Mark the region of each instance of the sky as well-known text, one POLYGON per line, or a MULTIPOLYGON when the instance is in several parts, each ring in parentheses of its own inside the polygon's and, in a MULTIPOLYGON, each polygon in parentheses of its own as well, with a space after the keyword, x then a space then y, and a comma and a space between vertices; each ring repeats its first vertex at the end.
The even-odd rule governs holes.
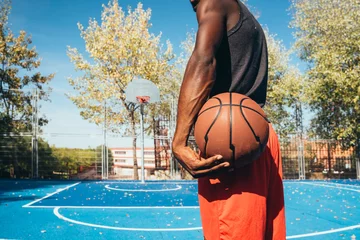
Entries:
MULTIPOLYGON (((81 37, 76 23, 81 23, 86 27, 90 18, 96 18, 99 22, 103 4, 107 4, 109 1, 97 0, 12 0, 12 9, 9 19, 9 25, 16 36, 20 30, 24 30, 32 36, 33 43, 42 59, 42 63, 38 71, 45 75, 55 73, 55 77, 48 86, 53 89, 50 96, 51 102, 41 102, 41 113, 47 116, 51 122, 43 128, 44 136, 50 143, 60 147, 85 147, 99 145, 103 141, 101 128, 82 119, 79 111, 70 100, 65 97, 65 93, 74 93, 67 80, 68 77, 77 75, 72 64, 66 54, 67 46, 76 47, 84 54, 84 42, 81 37)), ((196 31, 197 27, 196 17, 188 0, 142 0, 145 9, 152 8, 151 27, 150 31, 156 35, 162 33, 162 43, 169 39, 173 46, 175 54, 180 54, 180 44, 186 37, 186 33, 192 30, 196 31)), ((270 33, 277 35, 277 39, 282 40, 285 47, 290 48, 294 42, 292 34, 293 29, 288 28, 291 18, 289 10, 290 0, 248 0, 248 4, 260 14, 259 22, 264 26, 268 26, 270 33)), ((110 147, 129 147, 131 143, 131 138, 109 138, 108 142, 110 147)), ((119 0, 120 6, 125 9, 129 6, 135 8, 138 2, 137 0, 119 0)), ((294 54, 291 63, 299 66, 303 70, 304 66, 294 54)), ((151 145, 153 140, 147 139, 144 145, 151 145)))

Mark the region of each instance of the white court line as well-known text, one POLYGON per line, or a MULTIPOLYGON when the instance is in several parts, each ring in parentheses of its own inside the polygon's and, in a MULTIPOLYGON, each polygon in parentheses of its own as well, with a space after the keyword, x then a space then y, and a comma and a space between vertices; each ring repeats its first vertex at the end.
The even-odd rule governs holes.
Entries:
POLYGON ((198 183, 197 181, 189 182, 183 182, 179 181, 173 182, 151 182, 145 181, 145 183, 137 182, 131 182, 113 181, 107 181, 101 182, 99 181, 94 183, 99 184, 110 184, 114 183, 119 184, 134 184, 145 185, 149 184, 164 185, 171 185, 171 184, 175 185, 179 184, 188 185, 193 185, 198 183))
MULTIPOLYGON (((305 234, 295 235, 291 236, 287 236, 286 239, 294 239, 307 237, 318 236, 328 234, 345 231, 360 228, 360 223, 359 225, 355 225, 347 227, 335 229, 324 231, 317 232, 305 234)), ((299 182, 288 182, 291 183, 300 183, 304 184, 317 186, 324 187, 334 188, 341 189, 358 192, 360 193, 360 191, 356 189, 347 188, 336 186, 331 186, 333 185, 327 183, 323 183, 319 182, 317 185, 317 183, 299 182)), ((352 186, 353 185, 343 184, 342 185, 352 186)))
MULTIPOLYGON (((345 186, 357 188, 360 188, 360 185, 347 184, 343 183, 328 182, 324 182, 324 184, 339 186, 345 186)), ((320 182, 313 182, 316 183, 322 183, 320 182)))
POLYGON ((170 231, 188 231, 201 230, 202 228, 203 227, 185 228, 133 228, 115 227, 88 223, 75 220, 65 217, 59 213, 59 207, 55 207, 53 212, 58 218, 75 224, 87 226, 92 227, 108 229, 114 230, 131 231, 145 231, 150 232, 165 231, 169 232, 170 231))
POLYGON ((122 207, 120 206, 29 206, 26 208, 60 208, 79 209, 196 209, 200 207, 198 206, 135 206, 137 207, 131 206, 122 207))
POLYGON ((336 186, 334 186, 326 184, 322 183, 324 184, 318 183, 320 184, 314 183, 302 182, 300 183, 309 185, 318 186, 332 188, 341 189, 345 190, 352 191, 360 193, 360 190, 355 189, 351 188, 342 187, 336 186))
MULTIPOLYGON (((187 208, 191 208, 195 209, 200 207, 197 206, 181 207, 136 207, 114 207, 108 206, 110 207, 98 206, 29 206, 36 202, 34 201, 33 203, 27 204, 27 207, 36 208, 54 208, 54 214, 60 219, 78 224, 95 227, 110 229, 116 230, 139 231, 169 231, 169 229, 150 229, 128 228, 121 228, 85 223, 67 218, 61 215, 58 210, 61 208, 73 208, 96 209, 152 209, 157 208, 162 209, 182 208, 186 209, 187 208)), ((360 223, 359 225, 355 225, 342 228, 335 229, 324 231, 304 234, 288 236, 287 235, 286 239, 294 239, 308 237, 316 236, 351 230, 360 228, 360 223)), ((325 187, 335 188, 347 190, 351 191, 360 192, 359 190, 355 189, 347 188, 336 186, 330 186, 337 183, 332 183, 328 184, 324 183, 312 183, 297 181, 293 182, 283 182, 286 183, 295 183, 299 184, 303 183, 304 184, 325 187)), ((181 231, 196 230, 200 230, 203 228, 200 227, 196 228, 175 229, 170 231, 181 231)), ((52 194, 43 198, 43 199, 52 195, 59 192, 56 192, 52 194)), ((340 184, 347 186, 354 186, 347 184, 340 184)), ((154 184, 163 184, 161 183, 151 183, 154 184)), ((123 183, 121 182, 112 182, 115 183, 123 183)), ((111 183, 109 182, 102 182, 105 183, 111 183)), ((59 191, 65 190, 64 188, 59 191)), ((70 186, 66 188, 73 187, 70 186)), ((42 200, 40 198, 38 201, 42 200)))
POLYGON ((294 239, 308 237, 323 235, 333 233, 345 231, 360 228, 360 225, 354 225, 352 226, 341 228, 325 231, 311 233, 305 234, 295 235, 291 236, 287 236, 286 239, 294 239))
POLYGON ((26 207, 31 207, 31 205, 43 200, 51 196, 61 192, 75 186, 79 184, 80 182, 73 184, 61 189, 57 189, 55 192, 48 194, 45 196, 41 198, 24 205, 21 207, 28 208, 26 207))
POLYGON ((177 184, 177 188, 165 189, 156 189, 152 190, 138 189, 127 189, 113 188, 108 186, 110 185, 105 185, 105 188, 111 190, 119 191, 132 192, 160 192, 173 191, 180 190, 182 187, 178 185, 177 184))

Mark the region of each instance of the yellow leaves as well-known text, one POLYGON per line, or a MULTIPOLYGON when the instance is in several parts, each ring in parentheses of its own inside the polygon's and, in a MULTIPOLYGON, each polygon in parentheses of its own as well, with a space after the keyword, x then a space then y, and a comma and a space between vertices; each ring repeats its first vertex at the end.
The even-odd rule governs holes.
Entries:
POLYGON ((82 72, 82 76, 78 78, 69 78, 69 83, 80 93, 75 96, 68 96, 82 111, 82 116, 97 124, 103 123, 104 119, 104 108, 106 102, 108 126, 119 130, 121 124, 127 122, 129 112, 135 109, 125 102, 125 97, 124 90, 128 83, 136 77, 141 77, 155 82, 163 93, 168 93, 172 91, 177 92, 175 81, 179 81, 179 79, 169 78, 170 75, 177 76, 174 72, 174 66, 169 63, 174 58, 173 49, 171 43, 167 40, 165 50, 160 46, 161 34, 155 35, 149 32, 151 13, 150 9, 144 10, 143 6, 140 2, 135 9, 128 8, 126 12, 120 7, 117 0, 112 0, 107 5, 103 5, 103 10, 101 16, 101 22, 98 22, 94 19, 90 19, 86 29, 80 22, 78 25, 81 37, 84 39, 87 56, 82 54, 75 48, 68 47, 67 54, 71 62, 73 62, 75 69, 82 72))
POLYGON ((307 73, 309 79, 306 90, 307 99, 311 107, 318 111, 318 115, 313 120, 314 126, 319 130, 318 134, 325 134, 326 137, 331 136, 335 139, 343 138, 350 145, 359 133, 359 129, 354 128, 353 122, 357 121, 355 116, 359 115, 359 90, 360 82, 359 80, 360 70, 358 66, 359 61, 360 39, 360 5, 358 0, 349 0, 345 1, 331 0, 316 0, 310 1, 294 0, 292 6, 294 11, 292 25, 297 31, 295 35, 297 36, 296 45, 303 59, 311 63, 311 67, 307 73))

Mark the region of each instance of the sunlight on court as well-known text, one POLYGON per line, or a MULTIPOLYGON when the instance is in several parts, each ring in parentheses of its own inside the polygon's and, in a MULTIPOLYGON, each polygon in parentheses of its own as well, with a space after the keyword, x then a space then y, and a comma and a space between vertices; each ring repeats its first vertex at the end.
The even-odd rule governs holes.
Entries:
MULTIPOLYGON (((193 181, 155 181, 142 184, 138 182, 120 181, 89 181, 79 182, 39 181, 27 181, 2 181, 0 198, 1 204, 1 212, 9 220, 3 223, 3 231, 0 237, 7 239, 42 238, 70 239, 75 234, 95 239, 202 239, 202 234, 197 195, 197 183, 193 181), (16 230, 19 225, 23 226, 21 231, 16 230)), ((360 236, 360 223, 359 219, 360 211, 357 207, 360 199, 360 181, 284 181, 285 193, 287 229, 287 239, 345 239, 350 240, 352 236, 360 236)))

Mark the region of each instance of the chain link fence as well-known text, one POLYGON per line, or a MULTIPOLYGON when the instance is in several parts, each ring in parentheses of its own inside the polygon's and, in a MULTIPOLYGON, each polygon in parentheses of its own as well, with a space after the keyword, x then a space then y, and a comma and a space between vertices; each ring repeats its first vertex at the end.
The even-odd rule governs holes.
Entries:
POLYGON ((359 157, 354 148, 346 149, 342 149, 342 145, 340 141, 326 140, 318 140, 298 139, 294 139, 281 141, 281 147, 283 166, 283 174, 285 179, 353 179, 360 178, 359 171, 359 157))
MULTIPOLYGON (((9 99, 26 99, 26 106, 14 105, 16 110, 12 116, 17 119, 16 125, 22 127, 23 131, 12 132, 3 127, 0 133, 0 178, 80 179, 134 179, 136 171, 139 179, 144 174, 146 180, 165 179, 178 179, 189 178, 188 174, 181 167, 172 155, 171 145, 176 122, 176 103, 173 99, 170 105, 171 110, 169 115, 155 118, 151 123, 147 123, 147 133, 144 143, 144 158, 142 160, 140 136, 132 137, 127 137, 111 131, 104 125, 91 123, 81 117, 81 112, 67 97, 68 91, 53 91, 46 96, 32 90, 25 92, 18 91, 6 93, 9 99), (144 173, 140 170, 144 163, 144 173), (26 117, 21 119, 22 114, 26 117)), ((285 139, 281 139, 281 148, 284 179, 321 179, 360 178, 359 154, 352 148, 344 150, 340 142, 329 140, 311 140, 292 137, 285 139)), ((196 150, 195 139, 190 138, 189 145, 196 150)), ((140 125, 136 125, 136 129, 140 129, 140 125)), ((2 111, 6 110, 2 105, 2 111)))

